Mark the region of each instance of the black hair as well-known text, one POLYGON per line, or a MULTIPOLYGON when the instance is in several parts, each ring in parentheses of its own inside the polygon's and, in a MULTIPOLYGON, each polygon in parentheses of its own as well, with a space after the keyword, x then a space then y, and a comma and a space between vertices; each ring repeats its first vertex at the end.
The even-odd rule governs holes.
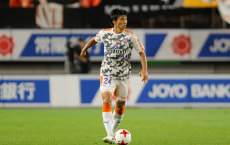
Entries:
POLYGON ((84 42, 84 39, 81 37, 79 37, 78 41, 80 41, 84 42))
POLYGON ((111 12, 110 16, 112 25, 113 25, 112 21, 115 20, 115 21, 120 17, 118 16, 124 15, 128 16, 126 15, 128 14, 126 10, 124 10, 116 8, 115 10, 114 8, 111 12))

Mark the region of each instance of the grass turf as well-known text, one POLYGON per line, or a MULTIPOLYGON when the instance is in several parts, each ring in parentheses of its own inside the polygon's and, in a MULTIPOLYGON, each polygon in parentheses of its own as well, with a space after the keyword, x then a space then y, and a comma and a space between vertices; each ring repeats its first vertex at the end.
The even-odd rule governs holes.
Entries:
MULTIPOLYGON (((175 108, 171 109, 149 108, 126 108, 126 113, 123 122, 119 128, 124 128, 130 131, 132 135, 132 141, 129 145, 230 145, 230 109, 226 108, 206 108, 189 109, 175 108)), ((20 109, 0 109, 0 145, 104 145, 102 138, 106 135, 102 120, 101 108, 79 108, 57 109, 20 109)))

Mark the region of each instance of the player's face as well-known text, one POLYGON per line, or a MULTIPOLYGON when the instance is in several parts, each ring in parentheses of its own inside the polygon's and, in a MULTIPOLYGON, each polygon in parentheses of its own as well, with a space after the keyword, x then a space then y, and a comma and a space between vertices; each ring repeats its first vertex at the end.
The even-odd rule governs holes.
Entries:
POLYGON ((127 16, 126 15, 122 15, 118 17, 117 21, 114 21, 114 27, 115 27, 122 30, 126 29, 127 25, 127 16))

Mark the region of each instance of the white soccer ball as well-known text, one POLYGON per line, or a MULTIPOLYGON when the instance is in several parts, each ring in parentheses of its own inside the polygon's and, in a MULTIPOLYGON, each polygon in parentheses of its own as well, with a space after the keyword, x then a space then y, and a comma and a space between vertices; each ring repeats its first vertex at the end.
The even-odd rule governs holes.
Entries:
POLYGON ((128 130, 124 129, 121 129, 117 131, 114 135, 114 139, 116 144, 121 145, 128 145, 131 141, 131 134, 128 130))

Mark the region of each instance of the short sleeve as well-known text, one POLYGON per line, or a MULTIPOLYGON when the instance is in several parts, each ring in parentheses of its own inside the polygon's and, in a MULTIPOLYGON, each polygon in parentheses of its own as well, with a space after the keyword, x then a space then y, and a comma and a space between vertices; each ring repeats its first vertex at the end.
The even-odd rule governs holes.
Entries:
POLYGON ((98 42, 102 42, 102 31, 99 31, 95 37, 95 41, 98 42))
POLYGON ((131 39, 133 48, 137 51, 135 52, 139 52, 138 53, 145 50, 144 45, 140 42, 139 38, 138 38, 134 35, 133 34, 131 39))

